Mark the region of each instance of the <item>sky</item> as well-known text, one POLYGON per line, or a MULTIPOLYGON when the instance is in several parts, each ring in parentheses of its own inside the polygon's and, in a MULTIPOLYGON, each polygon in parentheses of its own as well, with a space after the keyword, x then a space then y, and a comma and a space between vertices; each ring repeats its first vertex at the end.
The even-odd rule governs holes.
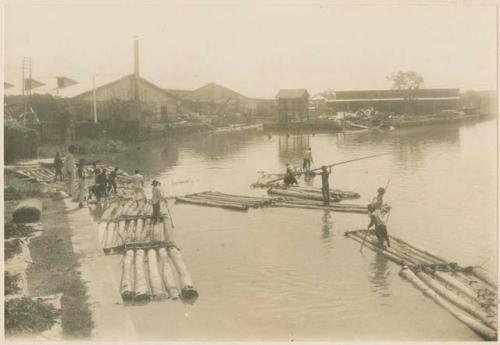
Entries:
POLYGON ((4 7, 5 82, 20 85, 22 56, 31 56, 33 61, 33 79, 45 79, 64 75, 81 82, 96 79, 118 78, 133 71, 133 38, 138 36, 140 43, 140 75, 164 88, 194 89, 210 82, 215 82, 251 97, 273 98, 280 88, 306 88, 312 94, 326 90, 381 89, 392 87, 386 76, 396 70, 413 70, 423 75, 426 87, 458 87, 464 89, 496 89, 497 46, 496 8, 490 5, 356 5, 289 3, 265 4, 261 2, 229 3, 156 3, 148 4, 61 4, 41 5, 11 4, 4 7))

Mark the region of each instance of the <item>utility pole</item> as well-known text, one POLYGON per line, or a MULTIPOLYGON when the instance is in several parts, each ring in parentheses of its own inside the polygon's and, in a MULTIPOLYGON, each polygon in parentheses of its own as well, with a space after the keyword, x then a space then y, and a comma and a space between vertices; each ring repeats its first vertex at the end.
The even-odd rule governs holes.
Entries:
POLYGON ((95 79, 95 75, 93 75, 93 107, 94 123, 97 124, 97 105, 96 92, 95 79))
POLYGON ((32 62, 31 57, 23 57, 22 62, 22 93, 24 100, 24 112, 27 112, 30 98, 31 98, 31 94, 32 82, 31 80, 32 76, 32 62))

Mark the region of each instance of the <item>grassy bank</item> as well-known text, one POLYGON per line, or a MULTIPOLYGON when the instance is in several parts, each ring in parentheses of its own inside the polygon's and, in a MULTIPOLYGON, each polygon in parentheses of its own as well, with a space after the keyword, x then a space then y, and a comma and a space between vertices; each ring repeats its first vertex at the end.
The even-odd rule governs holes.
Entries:
MULTIPOLYGON (((6 174, 5 185, 19 187, 19 199, 30 197, 37 197, 42 200, 43 208, 41 221, 43 225, 43 232, 41 236, 31 239, 29 247, 32 260, 27 269, 27 276, 29 296, 44 296, 62 293, 61 306, 61 318, 63 334, 66 339, 84 339, 89 338, 93 326, 85 284, 82 280, 78 271, 78 258, 73 249, 71 239, 71 232, 63 200, 53 200, 44 196, 39 184, 32 184, 24 189, 20 186, 27 182, 6 174)), ((9 334, 13 336, 19 333, 19 329, 25 329, 25 333, 35 332, 39 330, 38 324, 44 324, 44 320, 34 319, 31 328, 29 318, 26 324, 24 313, 30 313, 34 310, 40 310, 41 306, 26 300, 13 302, 9 306, 9 313, 5 315, 5 325, 9 325, 9 334)), ((12 212, 20 200, 4 200, 4 221, 5 227, 4 238, 23 236, 30 232, 28 227, 11 223, 12 212)), ((20 251, 19 240, 5 241, 5 258, 11 257, 20 251)), ((16 292, 16 276, 7 274, 5 281, 6 292, 16 292)))
POLYGON ((69 223, 65 213, 64 202, 60 200, 44 199, 43 204, 42 222, 44 226, 43 235, 34 239, 30 243, 30 250, 33 261, 28 267, 27 274, 30 295, 47 295, 59 293, 64 293, 61 301, 62 309, 61 315, 63 334, 68 339, 84 339, 90 336, 93 324, 89 307, 87 303, 88 298, 85 285, 78 271, 78 258, 73 251, 69 223))

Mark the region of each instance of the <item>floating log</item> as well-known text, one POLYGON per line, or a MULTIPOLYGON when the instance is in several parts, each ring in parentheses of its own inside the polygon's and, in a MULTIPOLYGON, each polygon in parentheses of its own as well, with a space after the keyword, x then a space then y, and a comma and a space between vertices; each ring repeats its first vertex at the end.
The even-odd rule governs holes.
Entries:
POLYGON ((449 290, 444 286, 437 282, 432 277, 427 274, 423 272, 417 272, 416 275, 433 290, 439 295, 446 299, 453 304, 469 314, 476 317, 480 320, 486 325, 494 330, 494 323, 487 317, 486 313, 463 298, 454 293, 449 290))
MULTIPOLYGON (((302 192, 290 190, 275 188, 270 188, 267 192, 270 194, 285 196, 297 198, 302 199, 307 199, 320 201, 324 201, 324 200, 323 196, 318 194, 319 193, 302 192)), ((330 202, 336 202, 341 200, 338 198, 331 198, 330 202)))
POLYGON ((172 264, 165 248, 161 248, 157 251, 160 257, 162 275, 164 284, 169 294, 170 298, 175 299, 179 298, 179 290, 175 278, 175 274, 172 268, 172 264))
POLYGON ((397 237, 391 235, 391 240, 397 242, 402 245, 415 250, 416 251, 421 253, 431 258, 433 260, 431 261, 436 261, 439 263, 447 263, 447 260, 438 256, 430 251, 422 249, 414 245, 408 243, 402 240, 397 237))
POLYGON ((177 271, 180 281, 182 289, 181 292, 181 296, 186 299, 192 299, 198 297, 198 292, 194 289, 192 280, 189 272, 184 262, 181 254, 179 250, 174 246, 170 246, 167 251, 177 271))
MULTIPOLYGON (((390 260, 400 265, 404 265, 405 263, 403 259, 398 256, 396 256, 370 243, 365 241, 365 246, 371 249, 376 252, 381 254, 390 260)), ((363 241, 362 239, 354 235, 354 233, 348 232, 347 231, 344 235, 360 243, 364 242, 363 241)))
POLYGON ((141 242, 144 240, 145 236, 145 220, 139 219, 138 218, 135 233, 135 242, 141 242))
POLYGON ((170 223, 170 219, 163 218, 163 222, 162 223, 164 239, 166 241, 169 243, 175 243, 174 232, 172 227, 170 223))
POLYGON ((369 212, 368 211, 363 209, 355 208, 337 207, 331 204, 329 205, 318 206, 305 204, 300 204, 285 202, 276 202, 271 206, 276 207, 294 208, 307 209, 311 209, 330 210, 336 212, 359 213, 365 214, 369 212))
POLYGON ((176 201, 206 206, 218 207, 236 210, 243 211, 247 211, 249 206, 245 206, 236 204, 220 203, 216 202, 211 202, 207 200, 203 201, 204 200, 196 200, 191 198, 183 197, 176 197, 176 201))
POLYGON ((156 251, 155 249, 148 249, 148 258, 149 278, 152 294, 153 299, 164 299, 168 297, 164 289, 163 288, 162 281, 158 267, 158 263, 156 251))
POLYGON ((116 210, 119 206, 121 204, 117 201, 113 201, 103 213, 100 219, 100 221, 111 221, 111 217, 112 215, 116 210))
POLYGON ((278 201, 279 202, 289 203, 294 204, 300 205, 323 206, 327 205, 338 208, 355 209, 359 209, 359 210, 367 212, 367 206, 363 205, 353 204, 351 204, 336 202, 329 204, 325 204, 325 202, 323 201, 318 201, 305 199, 301 199, 286 197, 288 198, 283 198, 278 201))
POLYGON ((477 294, 475 291, 458 279, 452 276, 451 276, 445 272, 444 272, 437 271, 433 273, 436 278, 447 284, 451 286, 465 295, 472 299, 476 299, 477 298, 477 294))
POLYGON ((115 228, 117 224, 114 222, 110 222, 112 223, 108 223, 106 230, 105 238, 103 248, 106 253, 107 253, 110 251, 112 244, 113 237, 115 232, 115 228))
POLYGON ((133 242, 135 242, 136 238, 136 235, 137 225, 139 221, 143 222, 142 221, 141 219, 137 220, 132 220, 128 221, 126 240, 126 244, 133 242))
POLYGON ((13 218, 14 222, 21 223, 30 223, 39 221, 41 216, 42 210, 42 202, 38 199, 27 199, 20 202, 15 208, 13 212, 13 218))
POLYGON ((471 269, 471 273, 477 278, 488 284, 490 286, 496 289, 497 285, 496 281, 487 275, 487 273, 477 267, 472 267, 471 269))
POLYGON ((129 301, 133 299, 135 294, 134 291, 134 286, 132 278, 133 275, 132 270, 134 269, 133 264, 134 258, 134 254, 133 250, 127 250, 125 254, 123 259, 121 284, 120 291, 122 297, 124 301, 129 301))
MULTIPOLYGON (((330 189, 330 195, 333 196, 339 196, 343 199, 356 199, 360 197, 360 194, 352 191, 347 191, 336 189, 330 189)), ((322 191, 321 188, 308 187, 302 186, 292 186, 288 188, 295 191, 300 191, 313 193, 317 193, 321 195, 322 195, 322 191)), ((272 187, 275 188, 277 187, 272 187)))
POLYGON ((137 249, 135 255, 135 290, 134 301, 142 302, 143 301, 150 301, 149 289, 146 278, 144 266, 144 256, 145 254, 143 249, 137 249))
POLYGON ((390 248, 383 248, 379 247, 378 243, 378 239, 372 234, 370 234, 366 237, 366 241, 363 236, 362 236, 360 232, 355 232, 351 234, 351 235, 356 238, 360 241, 362 242, 364 239, 366 245, 367 243, 371 244, 372 248, 378 248, 384 252, 384 254, 389 254, 397 258, 406 264, 416 265, 417 261, 415 259, 405 254, 406 253, 397 252, 389 247, 390 248))
POLYGON ((490 328, 459 309, 443 298, 438 295, 435 291, 431 289, 422 281, 407 267, 404 267, 399 273, 420 290, 427 296, 433 300, 439 305, 449 312, 455 317, 466 325, 483 338, 487 340, 497 340, 497 333, 490 328))
POLYGON ((101 248, 104 248, 105 243, 106 235, 107 234, 106 229, 108 225, 108 223, 100 223, 98 226, 98 239, 99 243, 101 246, 101 248))

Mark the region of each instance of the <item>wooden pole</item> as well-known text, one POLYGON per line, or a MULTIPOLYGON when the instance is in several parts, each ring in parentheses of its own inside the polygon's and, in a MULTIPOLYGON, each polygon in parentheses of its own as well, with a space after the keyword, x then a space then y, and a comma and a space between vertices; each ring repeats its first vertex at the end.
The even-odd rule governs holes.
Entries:
MULTIPOLYGON (((326 166, 327 167, 331 167, 340 165, 356 161, 372 158, 381 156, 395 153, 398 151, 393 151, 391 152, 390 152, 379 154, 372 155, 344 161, 334 163, 326 166)), ((266 185, 273 184, 271 183, 277 182, 284 179, 285 177, 286 176, 282 176, 282 177, 272 180, 266 183, 266 185)), ((311 170, 309 171, 311 172, 318 171, 322 169, 321 167, 311 170)), ((295 176, 302 174, 302 172, 296 172, 292 174, 295 176)))
POLYGON ((98 124, 97 123, 97 102, 96 95, 95 78, 95 74, 93 77, 93 107, 94 123, 98 124))

